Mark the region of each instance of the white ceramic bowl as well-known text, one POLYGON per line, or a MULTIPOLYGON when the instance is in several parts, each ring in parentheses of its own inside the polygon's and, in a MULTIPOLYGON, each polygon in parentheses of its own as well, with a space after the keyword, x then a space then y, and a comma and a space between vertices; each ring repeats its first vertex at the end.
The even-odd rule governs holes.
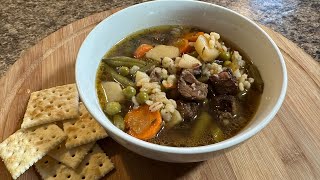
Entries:
POLYGON ((240 143, 251 137, 257 133, 269 123, 278 111, 284 99, 287 85, 287 74, 284 60, 279 50, 276 45, 268 35, 258 26, 254 22, 239 14, 223 7, 208 3, 192 1, 153 1, 129 7, 114 14, 104 20, 94 28, 84 41, 78 54, 76 65, 76 81, 80 96, 85 105, 94 117, 107 131, 110 136, 120 144, 132 151, 144 156, 154 159, 171 162, 192 162, 206 160, 213 156, 215 151, 222 150, 240 143), (235 136, 222 142, 206 146, 185 148, 163 146, 150 143, 137 139, 125 133, 114 126, 104 114, 98 102, 95 86, 96 72, 101 59, 106 52, 115 44, 132 33, 149 27, 163 25, 177 25, 175 24, 191 25, 216 32, 230 40, 242 49, 251 59, 258 68, 260 72, 265 84, 260 105, 255 115, 250 123, 239 133, 235 136))

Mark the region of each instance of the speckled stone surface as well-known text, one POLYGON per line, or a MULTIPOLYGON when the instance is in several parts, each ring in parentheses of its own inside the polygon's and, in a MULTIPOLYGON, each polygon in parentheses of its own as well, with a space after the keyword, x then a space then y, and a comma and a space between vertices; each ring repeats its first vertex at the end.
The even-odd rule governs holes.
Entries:
MULTIPOLYGON (((0 78, 7 70, 19 57, 24 51, 51 33, 72 22, 98 12, 122 6, 126 6, 142 2, 138 0, 60 0, 56 1, 52 0, 0 0, 0 78)), ((315 60, 320 61, 320 1, 318 0, 220 0, 206 0, 206 1, 227 7, 244 15, 255 21, 265 25, 280 33, 289 39, 294 42, 312 56, 315 60)))

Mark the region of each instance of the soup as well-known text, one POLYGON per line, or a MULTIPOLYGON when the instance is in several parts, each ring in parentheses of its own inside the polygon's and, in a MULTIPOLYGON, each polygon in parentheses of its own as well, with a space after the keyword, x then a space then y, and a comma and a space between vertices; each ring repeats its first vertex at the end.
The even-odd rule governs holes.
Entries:
POLYGON ((99 102, 107 117, 112 121, 115 126, 134 137, 156 144, 179 147, 188 147, 201 146, 216 143, 232 137, 244 128, 254 115, 258 107, 264 85, 258 70, 241 49, 214 32, 209 32, 195 27, 183 26, 160 26, 139 31, 123 39, 107 52, 100 63, 96 79, 96 86, 99 102))

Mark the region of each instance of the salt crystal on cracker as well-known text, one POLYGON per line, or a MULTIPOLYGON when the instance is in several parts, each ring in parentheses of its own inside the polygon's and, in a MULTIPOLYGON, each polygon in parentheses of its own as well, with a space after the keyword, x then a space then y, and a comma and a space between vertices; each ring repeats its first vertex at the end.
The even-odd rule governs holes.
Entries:
POLYGON ((68 137, 65 145, 67 149, 73 148, 78 146, 92 142, 94 142, 100 139, 107 137, 107 134, 105 130, 90 114, 82 103, 80 103, 79 108, 80 114, 79 118, 74 119, 67 121, 64 122, 63 125, 64 130, 68 137))
POLYGON ((67 138, 64 132, 57 125, 51 124, 27 129, 21 129, 16 132, 10 136, 0 144, 0 156, 3 160, 4 163, 14 179, 18 179, 17 178, 51 150, 58 145, 67 138))
POLYGON ((65 144, 63 143, 48 153, 48 155, 60 162, 74 169, 79 165, 88 153, 93 147, 94 143, 95 142, 87 144, 81 146, 70 149, 66 149, 65 144))
POLYGON ((79 113, 79 107, 78 109, 79 101, 79 96, 75 84, 70 84, 42 90, 31 93, 31 95, 28 103, 26 112, 22 123, 21 128, 27 128, 49 123, 50 123, 67 119, 74 118, 78 117, 79 113))
POLYGON ((111 162, 109 158, 101 149, 97 144, 94 147, 79 166, 76 170, 70 168, 50 157, 46 156, 39 161, 35 165, 36 169, 44 180, 55 179, 72 179, 70 180, 87 179, 92 180, 101 178, 111 171, 114 167, 113 163, 111 162))

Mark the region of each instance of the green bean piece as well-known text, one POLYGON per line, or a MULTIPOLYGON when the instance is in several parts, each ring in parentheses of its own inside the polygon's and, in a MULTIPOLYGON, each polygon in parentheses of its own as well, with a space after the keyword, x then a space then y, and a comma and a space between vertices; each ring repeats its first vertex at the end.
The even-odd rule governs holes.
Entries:
POLYGON ((224 61, 223 66, 225 67, 229 66, 232 62, 228 60, 229 61, 224 61))
POLYGON ((152 69, 156 66, 156 63, 148 63, 147 65, 139 69, 139 71, 144 72, 146 72, 152 69))
POLYGON ((248 73, 249 77, 255 78, 254 79, 254 84, 253 82, 252 87, 262 93, 264 88, 264 83, 257 68, 254 64, 249 64, 248 62, 248 73))
POLYGON ((155 67, 161 64, 160 63, 160 62, 155 60, 149 59, 144 59, 145 62, 147 62, 146 66, 143 67, 138 70, 142 72, 147 72, 151 70, 155 67))
POLYGON ((220 52, 219 56, 219 60, 220 59, 224 61, 229 61, 231 57, 230 53, 226 51, 222 51, 224 52, 220 52))
POLYGON ((118 56, 120 57, 104 58, 103 57, 103 61, 109 65, 115 67, 125 66, 130 67, 134 66, 143 67, 147 64, 145 61, 123 56, 118 56))
POLYGON ((142 67, 146 66, 143 64, 132 62, 123 62, 107 60, 108 61, 105 61, 107 64, 113 67, 118 67, 123 66, 132 67, 135 66, 142 67))
POLYGON ((112 68, 109 65, 105 64, 104 63, 104 68, 106 73, 109 73, 114 80, 119 83, 123 86, 125 87, 129 86, 133 86, 133 87, 135 86, 134 82, 133 82, 127 78, 119 74, 112 68))
POLYGON ((118 128, 123 131, 125 128, 125 124, 124 120, 122 116, 117 114, 118 115, 114 115, 113 118, 113 124, 118 128))
POLYGON ((128 75, 130 71, 128 67, 124 66, 121 66, 118 71, 119 71, 119 74, 123 76, 127 76, 128 75))
POLYGON ((105 59, 108 60, 123 62, 134 62, 138 64, 146 64, 146 63, 145 61, 134 58, 123 56, 116 56, 118 57, 104 58, 105 61, 105 59))
POLYGON ((105 111, 108 115, 114 115, 121 112, 121 106, 119 102, 109 102, 106 104, 105 111))
POLYGON ((136 95, 136 89, 135 88, 131 86, 128 86, 122 90, 123 93, 126 98, 130 99, 134 96, 136 95))
POLYGON ((144 61, 148 64, 152 63, 159 64, 161 63, 157 60, 155 60, 147 58, 143 58, 143 62, 144 61))
POLYGON ((140 91, 137 95, 136 97, 137 101, 139 104, 144 104, 148 99, 149 101, 149 97, 147 93, 143 91, 140 91))
POLYGON ((224 135, 222 131, 219 127, 215 127, 212 131, 212 135, 215 142, 220 142, 224 140, 224 135))

